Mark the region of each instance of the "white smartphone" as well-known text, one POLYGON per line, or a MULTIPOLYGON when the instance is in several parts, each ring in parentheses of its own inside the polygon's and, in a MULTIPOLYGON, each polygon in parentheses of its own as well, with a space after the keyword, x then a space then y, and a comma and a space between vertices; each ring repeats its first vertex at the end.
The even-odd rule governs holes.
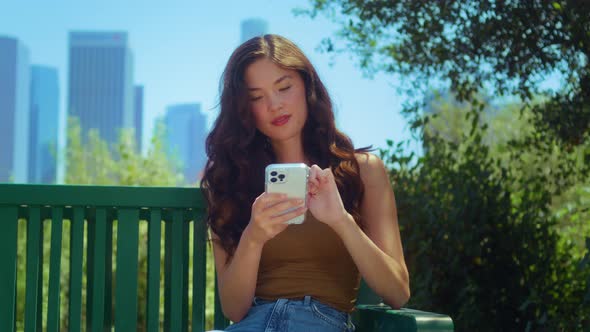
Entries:
MULTIPOLYGON (((266 167, 265 172, 265 191, 269 193, 284 193, 290 198, 299 198, 306 201, 307 191, 307 186, 309 171, 309 167, 303 163, 284 163, 282 164, 271 164, 266 167)), ((304 220, 305 215, 301 215, 285 222, 288 224, 301 224, 304 220)), ((284 211, 285 213, 289 212, 295 209, 295 208, 284 211)))

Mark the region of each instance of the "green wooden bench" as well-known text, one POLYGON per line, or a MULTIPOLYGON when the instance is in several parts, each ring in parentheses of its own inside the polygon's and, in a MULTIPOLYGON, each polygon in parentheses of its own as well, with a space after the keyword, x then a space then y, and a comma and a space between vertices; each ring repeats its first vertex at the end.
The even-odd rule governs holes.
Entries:
MULTIPOLYGON (((199 189, 193 188, 116 187, 96 186, 0 184, 0 308, 0 331, 16 331, 16 320, 24 321, 24 331, 41 331, 44 325, 49 332, 61 330, 80 331, 132 331, 140 330, 153 331, 203 331, 205 327, 206 266, 213 262, 207 262, 206 228, 204 224, 205 205, 199 189), (17 274, 17 247, 19 222, 26 223, 26 265, 24 275, 17 274), (66 263, 67 267, 62 266, 64 239, 62 235, 65 222, 71 231, 66 235, 70 254, 66 263), (146 282, 146 305, 140 308, 138 302, 138 282, 146 282), (147 267, 145 271, 139 268, 138 253, 141 246, 147 246, 147 267), (47 294, 43 293, 43 264, 49 264, 47 294), (17 302, 24 298, 24 317, 17 317, 17 302), (147 227, 147 239, 140 238, 140 225, 143 221, 147 227), (17 296, 17 286, 24 279, 24 296, 17 296), (49 257, 44 257, 44 244, 49 241, 49 257), (43 232, 50 223, 51 237, 43 232), (160 294, 160 281, 164 282, 164 294, 160 294), (139 310, 146 319, 138 322, 139 310)), ((379 302, 366 287, 361 293, 358 308, 354 315, 358 331, 453 331, 453 321, 447 316, 406 309, 394 310, 374 302, 379 302)), ((217 295, 214 306, 214 329, 223 329, 228 323, 221 312, 217 295)))

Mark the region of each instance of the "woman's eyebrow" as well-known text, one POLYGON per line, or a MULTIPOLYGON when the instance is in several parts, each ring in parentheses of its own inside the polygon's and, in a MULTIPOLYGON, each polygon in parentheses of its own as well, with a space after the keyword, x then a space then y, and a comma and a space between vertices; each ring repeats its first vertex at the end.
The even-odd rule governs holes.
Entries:
MULTIPOLYGON (((292 76, 288 74, 286 74, 277 79, 274 83, 274 85, 278 84, 283 81, 287 79, 293 78, 292 77, 292 76)), ((249 87, 248 90, 251 91, 260 90, 260 88, 258 88, 254 87, 254 88, 249 87)))
POLYGON ((287 74, 283 76, 278 79, 274 82, 275 85, 280 83, 281 82, 286 79, 290 78, 292 77, 288 74, 287 74))

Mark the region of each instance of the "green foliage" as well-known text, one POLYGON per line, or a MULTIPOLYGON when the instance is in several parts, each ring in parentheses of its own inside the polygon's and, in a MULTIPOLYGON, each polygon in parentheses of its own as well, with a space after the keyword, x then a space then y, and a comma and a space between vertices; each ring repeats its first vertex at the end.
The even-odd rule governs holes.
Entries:
MULTIPOLYGON (((575 249, 572 243, 563 242, 556 229, 558 222, 552 210, 552 199, 555 192, 545 183, 551 183, 551 174, 534 172, 524 177, 525 170, 508 165, 527 165, 526 155, 515 151, 516 145, 511 147, 508 162, 495 154, 485 142, 487 126, 477 121, 471 121, 469 128, 459 141, 446 140, 426 129, 424 139, 425 155, 417 159, 403 153, 402 144, 395 146, 389 141, 389 149, 381 151, 382 158, 388 164, 397 199, 399 219, 407 262, 410 269, 412 292, 410 306, 450 314, 459 330, 495 331, 514 330, 578 330, 589 325, 590 309, 583 300, 588 290, 590 271, 588 266, 581 268, 576 258, 571 256, 575 249)), ((469 118, 476 119, 479 113, 473 110, 469 118)))
MULTIPOLYGON (((480 105, 481 112, 474 112, 470 103, 456 101, 451 94, 441 95, 436 94, 426 104, 427 123, 423 124, 424 135, 431 136, 435 135, 448 142, 459 146, 457 153, 458 159, 465 155, 467 144, 461 144, 473 139, 472 131, 475 126, 481 126, 485 129, 482 133, 482 141, 490 150, 490 154, 501 162, 504 167, 510 168, 517 178, 529 179, 541 175, 545 180, 545 187, 553 195, 559 195, 568 190, 572 187, 587 183, 590 170, 590 164, 585 160, 590 154, 590 142, 586 141, 579 145, 571 147, 559 140, 551 137, 542 137, 541 133, 537 132, 532 122, 534 118, 534 109, 537 104, 528 107, 515 100, 494 104, 482 97, 477 98, 480 105)), ((560 201, 559 196, 554 199, 560 201)))
POLYGON ((584 242, 590 235, 589 193, 584 156, 589 149, 589 141, 566 153, 560 140, 538 140, 531 144, 528 138, 536 133, 530 122, 531 110, 515 102, 492 106, 479 98, 481 107, 474 111, 468 103, 462 103, 447 95, 429 99, 423 124, 425 155, 419 159, 403 154, 402 143, 395 146, 390 142, 389 149, 382 151, 382 156, 389 165, 398 201, 401 229, 412 279, 413 295, 410 305, 451 314, 460 330, 567 329, 578 329, 590 315, 587 298, 590 291, 590 269, 578 264, 589 251, 584 242))
MULTIPOLYGON (((400 74, 414 83, 407 92, 415 93, 434 84, 441 84, 456 92, 460 100, 473 101, 482 89, 493 88, 495 95, 517 95, 527 103, 544 90, 540 84, 544 76, 554 74, 564 82, 558 91, 546 92, 547 100, 534 108, 535 120, 538 129, 560 139, 566 145, 574 146, 583 143, 590 130, 590 3, 576 0, 549 1, 513 1, 509 2, 485 1, 418 1, 406 0, 393 2, 384 0, 367 1, 351 0, 311 0, 312 8, 296 12, 314 17, 319 13, 325 14, 341 27, 336 34, 338 40, 345 41, 343 45, 328 37, 321 43, 326 52, 351 52, 358 56, 360 67, 370 74, 379 71, 400 74)), ((419 107, 406 107, 407 112, 415 112, 419 107)))
MULTIPOLYGON (((581 259, 585 250, 585 236, 590 235, 590 179, 586 176, 590 165, 583 159, 590 149, 590 141, 575 147, 567 153, 562 152, 566 148, 559 140, 545 141, 542 146, 538 140, 535 144, 528 144, 527 138, 536 133, 531 123, 534 111, 514 101, 494 106, 486 104, 479 120, 480 125, 490 128, 484 131, 482 141, 490 150, 490 154, 501 162, 505 168, 510 168, 515 177, 526 180, 543 173, 545 189, 552 194, 551 212, 558 221, 556 228, 560 236, 560 241, 569 245, 574 245, 575 250, 571 252, 572 259, 581 259), (512 155, 517 153, 518 159, 512 155)), ((432 118, 425 127, 425 132, 430 135, 436 135, 448 142, 459 144, 468 140, 470 126, 468 122, 470 105, 466 103, 460 103, 448 95, 444 96, 438 95, 427 103, 427 109, 432 118)), ((456 158, 461 158, 465 153, 460 150, 468 144, 461 144, 456 158)), ((513 189, 518 190, 518 182, 513 189)))
MULTIPOLYGON (((178 186, 185 182, 178 163, 167 155, 163 145, 165 129, 163 122, 158 122, 147 155, 143 156, 137 151, 134 133, 130 130, 121 130, 118 143, 111 147, 101 138, 96 130, 90 130, 85 137, 77 118, 69 118, 68 123, 68 131, 66 157, 66 174, 65 183, 70 184, 159 186, 178 186)), ((211 329, 213 324, 213 313, 214 279, 213 264, 209 264, 207 270, 207 304, 206 319, 207 329, 211 329)), ((19 224, 18 261, 17 272, 19 276, 25 276, 26 258, 26 224, 22 220, 19 224)), ((145 274, 147 270, 147 238, 148 230, 147 223, 141 222, 139 226, 140 243, 138 256, 139 272, 145 274)), ((147 278, 140 278, 138 286, 138 328, 145 331, 145 311, 147 288, 147 278)), ((68 265, 70 254, 70 224, 67 220, 63 225, 62 260, 62 269, 68 265)), ((50 222, 45 221, 44 225, 43 256, 49 257, 50 222)), ((17 305, 17 330, 23 330, 24 300, 18 300, 17 305)), ((62 300, 61 317, 61 330, 67 330, 67 302, 62 300)), ((44 276, 42 282, 43 294, 47 294, 49 266, 46 261, 42 268, 44 276)), ((24 299, 25 293, 25 278, 18 277, 17 286, 17 298, 24 299)), ((63 273, 61 283, 62 291, 69 291, 68 280, 63 273)), ((163 275, 160 292, 161 310, 163 315, 164 302, 163 275)), ((117 227, 115 222, 113 226, 113 244, 117 243, 117 227)), ((211 248, 207 247, 207 260, 212 261, 211 248)), ((192 230, 189 234, 190 251, 192 256, 192 230)), ((162 250, 161 271, 163 271, 164 258, 162 250)), ((86 317, 85 306, 82 306, 82 316, 86 317)), ((47 308, 46 296, 44 296, 43 308, 47 308)), ((162 234, 161 247, 164 248, 164 234, 162 234)), ((113 268, 116 269, 116 260, 112 260, 113 268)), ((112 253, 116 256, 116 246, 112 253)), ((83 299, 87 295, 83 289, 83 299)), ((86 275, 82 275, 85 283, 86 275)), ((87 244, 85 240, 84 252, 87 244)), ((191 258, 188 264, 192 264, 191 258)), ((84 263, 86 270, 86 259, 84 263)))
POLYGON ((131 129, 123 129, 120 134, 119 140, 114 147, 109 147, 107 143, 101 139, 97 131, 93 128, 88 132, 87 137, 83 137, 79 121, 71 117, 68 121, 68 147, 66 153, 66 176, 65 183, 70 184, 120 185, 157 186, 177 186, 183 184, 183 177, 175 160, 168 157, 163 146, 164 126, 161 122, 157 123, 155 131, 147 155, 143 156, 137 151, 134 133, 131 129))
MULTIPOLYGON (((134 132, 128 129, 121 130, 118 143, 113 147, 109 147, 107 143, 101 139, 96 130, 90 130, 86 138, 82 136, 79 121, 75 118, 70 118, 68 128, 68 147, 66 155, 67 164, 66 173, 66 183, 71 184, 117 185, 156 186, 178 186, 184 183, 180 165, 177 158, 169 158, 163 145, 166 128, 161 120, 156 123, 155 131, 146 157, 143 156, 137 151, 134 132)), ((208 269, 208 300, 207 325, 212 328, 213 314, 212 310, 213 284, 213 270, 208 269)), ((138 288, 139 297, 138 302, 139 308, 145 308, 147 289, 147 282, 146 278, 140 278, 138 288)), ((147 246, 139 246, 139 271, 147 271, 147 246)), ((140 330, 145 328, 145 310, 139 310, 138 322, 140 330)), ((140 239, 147 239, 148 227, 143 222, 140 226, 140 239)), ((116 224, 113 229, 113 243, 116 243, 116 224)), ((163 271, 164 258, 162 255, 161 262, 163 271)), ((163 295, 160 307, 163 312, 163 295)), ((208 258, 211 258, 210 248, 208 248, 208 258)), ((163 285, 159 294, 164 294, 163 285)), ((64 255, 70 255, 68 250, 64 255)))
POLYGON ((410 84, 405 87, 409 101, 404 105, 404 112, 411 117, 410 128, 419 134, 425 153, 420 158, 404 153, 401 143, 382 151, 382 157, 389 166, 398 202, 401 231, 411 276, 412 294, 411 305, 452 315, 459 330, 492 331, 519 330, 590 330, 590 224, 588 193, 590 160, 590 3, 570 0, 549 2, 443 1, 403 1, 311 0, 312 8, 296 12, 314 17, 321 12, 340 25, 335 37, 322 40, 322 50, 336 54, 350 51, 357 56, 361 69, 369 75, 379 71, 399 75, 410 84), (482 91, 494 96, 516 96, 520 101, 497 112, 482 99, 482 91), (427 97, 432 87, 452 91, 453 97, 435 101, 434 108, 427 97), (558 91, 545 91, 541 83, 547 77, 560 80, 558 91))
POLYGON ((555 218, 559 220, 559 224, 557 226, 557 230, 560 235, 562 246, 573 246, 577 249, 571 252, 572 260, 581 260, 584 255, 584 248, 586 248, 586 237, 590 235, 590 180, 574 186, 559 196, 554 199, 552 212, 555 218))

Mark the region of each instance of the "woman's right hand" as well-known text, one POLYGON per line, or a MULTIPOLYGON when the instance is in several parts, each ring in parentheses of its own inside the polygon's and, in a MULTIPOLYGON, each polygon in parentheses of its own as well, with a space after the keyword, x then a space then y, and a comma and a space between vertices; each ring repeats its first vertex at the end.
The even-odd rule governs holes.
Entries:
POLYGON ((285 223, 291 219, 305 213, 307 209, 302 199, 294 198, 288 198, 285 194, 277 193, 267 193, 265 192, 258 196, 252 205, 251 216, 249 223, 244 231, 244 235, 247 235, 250 241, 260 245, 264 245, 269 240, 273 238, 284 230, 290 225, 285 223), (285 210, 292 208, 297 208, 292 211, 283 214, 285 210))

